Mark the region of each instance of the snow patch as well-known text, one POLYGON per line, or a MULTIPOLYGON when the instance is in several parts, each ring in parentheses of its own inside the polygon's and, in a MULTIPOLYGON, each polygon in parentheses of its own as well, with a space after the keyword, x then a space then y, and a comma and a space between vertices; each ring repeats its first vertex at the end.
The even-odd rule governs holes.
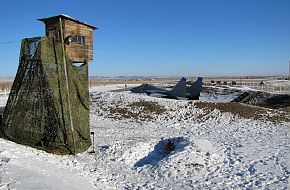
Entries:
POLYGON ((4 96, 0 96, 0 107, 5 107, 6 105, 7 99, 8 101, 8 96, 6 95, 2 95, 4 96))

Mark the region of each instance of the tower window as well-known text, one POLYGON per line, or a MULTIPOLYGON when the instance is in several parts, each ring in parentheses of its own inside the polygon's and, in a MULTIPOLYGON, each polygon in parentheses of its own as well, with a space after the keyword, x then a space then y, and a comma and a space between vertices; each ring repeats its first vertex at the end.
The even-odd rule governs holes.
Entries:
POLYGON ((85 45, 85 37, 84 36, 76 35, 75 36, 75 42, 82 45, 85 45))

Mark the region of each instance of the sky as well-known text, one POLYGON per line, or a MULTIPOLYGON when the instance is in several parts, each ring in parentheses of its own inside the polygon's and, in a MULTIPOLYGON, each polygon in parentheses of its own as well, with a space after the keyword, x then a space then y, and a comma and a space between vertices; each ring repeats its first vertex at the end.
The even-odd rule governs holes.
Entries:
POLYGON ((21 39, 31 37, 44 36, 44 24, 36 19, 61 14, 66 14, 100 28, 94 31, 94 59, 89 66, 90 76, 221 76, 264 75, 288 75, 290 55, 290 0, 284 0, 81 0, 52 0, 48 1, 32 0, 11 0, 1 1, 0 12, 1 23, 0 38, 0 76, 15 76, 18 67, 21 39))

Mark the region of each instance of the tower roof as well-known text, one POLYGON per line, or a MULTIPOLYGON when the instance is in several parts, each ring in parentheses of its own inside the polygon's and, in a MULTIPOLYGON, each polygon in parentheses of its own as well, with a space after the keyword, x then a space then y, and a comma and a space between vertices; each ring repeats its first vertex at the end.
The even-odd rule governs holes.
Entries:
POLYGON ((58 15, 50 17, 37 19, 37 20, 41 21, 45 23, 50 20, 59 19, 57 18, 62 18, 73 21, 77 23, 82 24, 89 27, 93 29, 93 30, 98 29, 97 27, 90 25, 85 22, 82 22, 70 16, 63 14, 59 14, 61 15, 58 15))

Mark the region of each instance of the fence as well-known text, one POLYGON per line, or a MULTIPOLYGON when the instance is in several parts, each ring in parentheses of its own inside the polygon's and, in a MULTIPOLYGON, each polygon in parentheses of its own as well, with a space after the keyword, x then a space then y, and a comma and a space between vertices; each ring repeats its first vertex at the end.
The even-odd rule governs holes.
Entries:
MULTIPOLYGON (((280 83, 273 83, 263 82, 265 83, 257 82, 238 82, 234 85, 233 85, 230 83, 227 84, 227 85, 235 87, 249 87, 249 88, 257 90, 262 91, 279 94, 290 94, 290 82, 288 81, 283 81, 280 83)), ((210 86, 217 85, 219 86, 223 84, 223 83, 218 84, 214 83, 205 83, 206 86, 210 86)))
POLYGON ((268 92, 279 94, 290 94, 290 85, 279 85, 275 83, 274 84, 270 83, 243 83, 242 86, 247 86, 254 89, 268 92))

